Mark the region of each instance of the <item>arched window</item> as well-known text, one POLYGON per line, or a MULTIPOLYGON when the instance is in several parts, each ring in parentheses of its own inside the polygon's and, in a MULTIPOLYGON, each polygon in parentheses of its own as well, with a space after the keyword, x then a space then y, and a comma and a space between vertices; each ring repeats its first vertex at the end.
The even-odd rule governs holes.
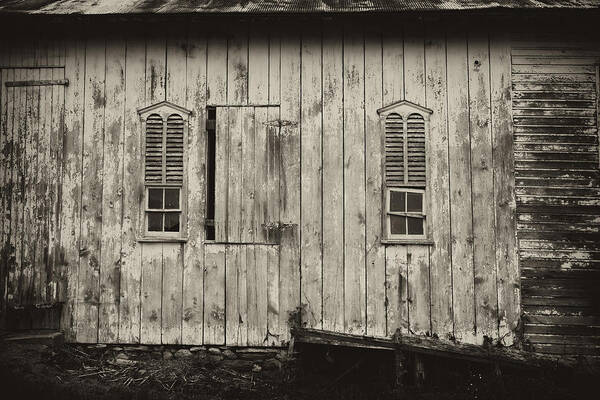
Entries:
POLYGON ((184 173, 185 169, 185 139, 187 135, 187 123, 190 111, 167 102, 162 102, 139 110, 144 134, 144 221, 143 235, 147 237, 181 237, 184 231, 183 226, 185 211, 185 188, 186 178, 184 173))
POLYGON ((426 216, 427 162, 426 145, 427 141, 429 116, 433 111, 407 101, 402 101, 377 110, 383 121, 385 139, 384 143, 384 185, 385 189, 384 202, 385 209, 384 228, 385 236, 387 240, 418 239, 427 239, 426 216))

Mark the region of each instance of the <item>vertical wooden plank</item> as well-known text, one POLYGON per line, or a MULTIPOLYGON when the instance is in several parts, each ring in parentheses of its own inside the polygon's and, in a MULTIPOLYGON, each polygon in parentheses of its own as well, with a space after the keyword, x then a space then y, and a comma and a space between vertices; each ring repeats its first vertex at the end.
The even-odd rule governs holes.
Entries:
POLYGON ((168 35, 166 47, 166 81, 165 85, 166 95, 166 100, 177 105, 184 106, 187 98, 187 40, 183 32, 181 32, 181 28, 174 28, 174 32, 172 32, 168 35))
MULTIPOLYGON (((54 268, 50 242, 50 238, 54 236, 54 232, 51 233, 50 228, 55 215, 53 186, 57 180, 56 170, 57 166, 53 159, 53 149, 56 149, 56 137, 59 133, 54 130, 52 124, 52 86, 44 86, 39 88, 39 113, 38 154, 38 170, 36 187, 37 211, 36 217, 38 226, 38 249, 35 262, 39 269, 39 273, 36 277, 36 304, 47 304, 49 296, 48 289, 51 281, 54 268)), ((40 80, 52 79, 52 71, 48 69, 40 69, 40 80)), ((41 63, 46 64, 45 58, 46 53, 38 54, 41 63)))
POLYGON ((353 334, 364 334, 366 326, 365 237, 365 143, 364 118, 364 38, 362 33, 356 33, 354 29, 348 29, 344 35, 344 194, 344 314, 345 332, 353 334))
POLYGON ((382 128, 376 110, 382 107, 383 92, 382 38, 379 33, 367 32, 365 38, 365 124, 366 202, 366 269, 367 305, 367 336, 386 336, 385 281, 385 247, 381 244, 382 234, 382 194, 384 189, 382 179, 382 159, 383 155, 382 140, 382 128))
MULTIPOLYGON (((9 78, 9 70, 3 68, 0 72, 0 88, 0 165, 1 207, 0 214, 2 228, 0 242, 0 310, 5 316, 6 308, 8 275, 9 263, 8 257, 10 252, 9 248, 10 228, 10 199, 12 195, 12 155, 13 151, 12 146, 12 112, 13 90, 6 87, 5 83, 9 78)), ((2 40, 3 49, 0 61, 0 65, 6 65, 8 56, 6 47, 6 41, 2 40)))
POLYGON ((241 110, 241 140, 242 144, 241 149, 241 163, 239 172, 241 176, 241 195, 239 207, 241 211, 240 226, 240 241, 244 243, 253 243, 255 240, 255 140, 256 133, 255 116, 255 111, 254 107, 243 107, 241 110))
POLYGON ((241 105, 248 104, 248 39, 247 24, 244 22, 238 24, 238 26, 236 30, 230 38, 227 47, 227 105, 241 105))
POLYGON ((77 297, 79 255, 81 184, 82 171, 81 156, 83 138, 83 132, 85 72, 85 42, 80 39, 72 39, 66 45, 65 73, 69 77, 70 85, 65 94, 65 117, 63 141, 63 160, 62 185, 60 191, 61 210, 60 215, 60 233, 58 262, 65 274, 66 293, 61 294, 66 302, 62 312, 61 321, 61 328, 65 334, 65 340, 71 342, 75 340, 76 333, 75 312, 75 304, 77 297))
POLYGON ((279 33, 271 27, 269 27, 269 60, 268 69, 269 73, 268 92, 268 104, 272 105, 279 104, 280 100, 281 72, 281 38, 279 33))
POLYGON ((242 170, 243 166, 242 161, 243 116, 243 109, 240 107, 228 107, 228 114, 229 139, 228 166, 227 173, 229 174, 227 188, 227 241, 237 243, 241 242, 242 218, 242 170))
MULTIPOLYGON (((430 331, 430 291, 428 255, 429 251, 428 246, 418 245, 407 245, 408 280, 407 284, 410 331, 419 334, 423 334, 430 331)), ((405 26, 404 40, 405 99, 421 105, 426 104, 425 93, 425 65, 424 28, 422 23, 412 23, 405 26)))
MULTIPOLYGON (((63 276, 65 272, 59 260, 61 235, 60 231, 60 221, 62 210, 61 187, 64 177, 64 150, 65 94, 65 87, 55 85, 50 88, 46 86, 47 96, 47 101, 51 102, 51 110, 49 110, 50 134, 49 158, 53 166, 48 172, 47 183, 48 181, 47 196, 51 211, 48 216, 48 257, 46 278, 47 292, 46 301, 50 303, 59 302, 65 302, 66 296, 63 276)), ((52 79, 65 79, 65 70, 52 69, 51 74, 52 79)))
POLYGON ((265 345, 272 346, 276 346, 281 344, 281 339, 279 317, 280 308, 279 303, 279 274, 280 269, 279 258, 279 246, 267 246, 267 261, 268 265, 267 270, 268 275, 267 282, 267 330, 265 338, 265 345))
POLYGON ((206 206, 205 202, 206 194, 205 174, 206 168, 206 128, 206 39, 204 35, 192 31, 188 38, 187 64, 194 67, 187 69, 187 94, 186 107, 194 111, 189 122, 188 151, 188 186, 194 190, 188 190, 187 224, 189 240, 184 250, 183 293, 183 311, 182 344, 199 344, 203 343, 204 295, 204 258, 203 243, 205 236, 204 222, 206 206))
MULTIPOLYGON (((226 329, 226 336, 225 343, 229 346, 247 346, 247 287, 246 279, 247 249, 251 246, 241 245, 227 245, 226 251, 225 288, 226 321, 225 325, 226 329)), ((253 259, 253 251, 251 256, 253 259)))
POLYGON ((477 33, 469 33, 468 45, 471 149, 472 183, 473 226, 473 236, 478 239, 474 242, 474 281, 476 316, 476 334, 478 343, 483 343, 484 337, 488 337, 494 339, 498 337, 497 309, 496 263, 495 244, 494 180, 492 142, 490 120, 491 106, 490 102, 489 43, 487 34, 477 33))
POLYGON ((282 123, 280 146, 280 217, 281 225, 279 315, 280 340, 284 342, 289 340, 289 313, 295 310, 300 304, 300 243, 298 223, 300 219, 300 99, 300 84, 301 44, 300 37, 296 34, 290 34, 282 37, 281 42, 281 107, 280 112, 282 123))
MULTIPOLYGON (((279 214, 280 206, 280 183, 279 179, 280 173, 280 146, 279 107, 269 107, 267 110, 267 119, 272 122, 266 126, 267 144, 268 148, 267 152, 268 156, 267 163, 267 197, 268 195, 266 214, 267 224, 271 227, 277 229, 267 229, 268 234, 266 240, 270 243, 278 242, 280 238, 278 229, 280 220, 279 214)), ((269 246, 267 249, 268 274, 267 281, 267 301, 268 305, 267 314, 267 333, 265 339, 267 345, 275 345, 280 344, 280 331, 279 316, 280 312, 279 297, 280 272, 279 257, 279 246, 269 246)))
POLYGON ((431 233, 430 237, 434 243, 430 248, 431 329, 433 333, 445 338, 453 337, 452 290, 452 274, 450 250, 451 243, 450 239, 449 178, 448 171, 449 167, 447 117, 446 71, 446 37, 439 21, 428 26, 425 49, 426 69, 426 106, 434 112, 430 115, 429 130, 429 136, 426 147, 428 176, 428 192, 426 196, 428 200, 428 225, 431 233))
POLYGON ((323 33, 323 60, 322 64, 323 86, 323 116, 330 116, 323 119, 323 174, 323 233, 323 329, 332 331, 343 332, 344 328, 344 202, 343 194, 344 190, 344 150, 343 91, 343 32, 340 26, 325 26, 323 33))
POLYGON ((228 235, 228 216, 227 214, 228 206, 229 155, 229 110, 226 106, 218 109, 216 115, 216 136, 215 177, 215 239, 218 243, 227 241, 228 235))
POLYGON ((267 278, 269 262, 268 253, 270 246, 258 245, 252 247, 248 246, 247 265, 247 277, 248 339, 248 346, 260 346, 264 345, 267 339, 267 311, 268 303, 267 294, 268 290, 267 283, 267 278))
POLYGON ((254 205, 253 209, 255 242, 260 243, 267 242, 268 236, 268 208, 269 194, 267 190, 269 182, 269 151, 268 144, 269 142, 268 107, 256 107, 254 110, 254 147, 253 151, 254 157, 253 163, 254 173, 254 205))
POLYGON ((404 89, 404 45, 402 31, 400 27, 396 26, 390 26, 382 36, 382 52, 383 74, 383 104, 388 105, 405 98, 404 89))
POLYGON ((393 335, 399 329, 402 334, 409 334, 408 293, 408 275, 407 252, 407 246, 397 245, 386 247, 386 292, 387 314, 387 336, 393 335))
POLYGON ((102 255, 100 267, 100 293, 98 339, 101 342, 116 342, 118 337, 119 317, 119 304, 121 261, 122 214, 123 198, 122 190, 123 184, 123 153, 124 135, 123 114, 125 98, 125 66, 126 44, 125 40, 114 37, 107 39, 106 52, 106 95, 103 176, 102 214, 102 234, 101 247, 102 255))
POLYGON ((141 229, 140 225, 142 220, 141 216, 143 193, 143 165, 139 161, 142 156, 142 136, 140 120, 136 110, 141 106, 146 105, 145 94, 145 42, 143 37, 132 34, 127 37, 125 66, 126 70, 124 117, 125 138, 124 142, 123 159, 124 172, 122 189, 123 193, 122 246, 120 291, 119 314, 119 343, 138 343, 140 339, 142 256, 142 244, 137 242, 138 236, 141 229))
POLYGON ((218 34, 208 36, 207 51, 207 101, 209 105, 225 105, 227 101, 227 38, 222 34, 218 34))
POLYGON ((454 333, 457 340, 468 343, 475 343, 475 316, 473 270, 473 236, 471 190, 471 173, 469 119, 469 97, 467 39, 465 33, 449 29, 447 43, 447 69, 449 166, 451 243, 453 286, 453 306, 454 333))
POLYGON ((209 244, 204 246, 205 254, 205 274, 204 281, 205 285, 204 289, 205 293, 204 310, 204 344, 220 345, 225 344, 225 279, 226 257, 226 245, 209 244))
POLYGON ((490 69, 492 120, 492 140, 494 180, 494 194, 496 241, 496 262, 497 268, 499 337, 504 346, 511 346, 515 340, 515 333, 520 317, 520 285, 516 237, 514 163, 512 118, 511 77, 511 46, 508 34, 495 31, 490 38, 490 69))
POLYGON ((102 220, 103 172, 103 150, 104 120, 106 100, 105 95, 105 76, 106 71, 105 54, 105 39, 91 38, 87 41, 85 69, 86 76, 85 83, 85 100, 82 169, 83 175, 82 179, 81 218, 80 260, 76 318, 78 342, 97 342, 98 336, 99 271, 101 259, 102 220))
MULTIPOLYGON (((34 304, 35 276, 38 272, 35 263, 35 256, 37 244, 35 215, 36 211, 36 197, 35 184, 37 172, 37 157, 38 123, 37 116, 39 104, 39 87, 28 87, 24 89, 26 98, 25 121, 25 129, 24 133, 25 147, 23 162, 23 205, 22 246, 21 277, 19 290, 20 294, 20 305, 34 304)), ((39 69, 27 69, 26 74, 26 80, 39 80, 39 69)))
POLYGON ((248 46, 248 104, 253 105, 264 105, 269 104, 269 52, 268 27, 261 23, 254 23, 250 31, 248 46))
POLYGON ((322 86, 321 73, 322 48, 321 38, 318 33, 307 32, 302 36, 301 91, 302 95, 301 102, 301 203, 300 217, 301 259, 301 303, 305 305, 303 308, 302 323, 311 328, 322 329, 322 194, 322 86))
POLYGON ((141 282, 141 311, 140 334, 140 342, 147 344, 161 344, 161 339, 162 314, 161 297, 163 289, 162 283, 163 261, 163 243, 144 243, 141 253, 141 267, 142 271, 141 282))
POLYGON ((281 154, 280 119, 280 107, 268 107, 266 118, 267 119, 266 126, 267 164, 266 211, 267 235, 266 240, 270 243, 278 243, 280 240, 280 234, 279 230, 280 222, 280 158, 281 154))
POLYGON ((148 105, 166 100, 166 37, 161 29, 157 29, 155 33, 149 33, 146 42, 146 101, 148 105))
POLYGON ((182 296, 183 278, 183 260, 182 245, 178 243, 163 243, 162 284, 162 293, 161 342, 164 344, 181 344, 181 339, 183 300, 182 296))
MULTIPOLYGON (((13 188, 11 204, 11 230, 9 263, 12 271, 9 271, 8 302, 9 305, 18 305, 21 299, 22 265, 22 242, 24 222, 23 203, 24 205, 24 177, 23 173, 25 152, 26 130, 26 88, 14 88, 13 122, 14 120, 13 133, 13 188)), ((15 70, 15 80, 24 80, 27 78, 25 69, 15 70)))

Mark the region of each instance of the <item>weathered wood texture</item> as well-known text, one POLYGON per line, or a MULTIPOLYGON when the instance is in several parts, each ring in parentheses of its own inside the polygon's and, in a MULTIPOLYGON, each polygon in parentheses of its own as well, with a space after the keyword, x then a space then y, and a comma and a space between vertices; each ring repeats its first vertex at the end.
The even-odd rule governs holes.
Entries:
MULTIPOLYGON (((2 69, 2 80, 70 79, 69 87, 2 87, 2 136, 2 145, 13 144, 2 164, 13 166, 10 173, 3 168, 3 237, 5 248, 20 256, 7 263, 8 297, 19 306, 22 296, 47 297, 54 289, 41 290, 62 276, 63 326, 70 341, 94 342, 279 345, 289 339, 290 313, 310 327, 361 335, 390 336, 396 331, 430 334, 476 344, 512 333, 520 320, 514 236, 510 110, 507 106, 510 62, 507 43, 478 29, 471 32, 437 22, 397 24, 388 27, 323 23, 303 27, 249 22, 236 29, 196 24, 171 29, 163 35, 129 25, 126 34, 104 38, 90 29, 55 59, 63 69, 2 69), (382 244, 382 174, 383 146, 377 109, 405 98, 434 110, 428 142, 427 221, 433 244, 382 244), (185 157, 188 183, 186 243, 139 243, 142 214, 141 126, 135 110, 165 99, 192 110, 185 157), (206 106, 216 106, 215 242, 205 241, 206 106), (63 113, 53 99, 64 98, 66 136, 24 136, 30 121, 37 120, 37 132, 63 113), (25 252, 21 231, 10 230, 36 215, 38 209, 48 222, 26 228, 45 238, 25 252), (56 170, 38 168, 54 155, 32 151, 48 142, 57 149, 56 170), (25 263, 44 259, 38 251, 47 245, 57 255, 47 258, 57 268, 25 263), (49 106, 31 108, 29 100, 53 98, 49 106), (23 181, 32 182, 31 193, 10 183, 23 181), (59 186, 43 187, 54 176, 59 177, 59 186), (40 175, 29 175, 32 161, 40 175), (48 192, 53 202, 39 203, 48 192)), ((17 46, 8 53, 10 65, 35 65, 17 46)))
POLYGON ((517 226, 521 275, 524 339, 530 342, 536 351, 554 354, 579 354, 600 356, 600 341, 599 337, 600 309, 598 286, 600 282, 600 176, 598 154, 598 65, 599 45, 582 42, 587 39, 556 37, 537 38, 533 35, 521 34, 514 37, 512 43, 512 68, 515 170, 517 211, 517 226))

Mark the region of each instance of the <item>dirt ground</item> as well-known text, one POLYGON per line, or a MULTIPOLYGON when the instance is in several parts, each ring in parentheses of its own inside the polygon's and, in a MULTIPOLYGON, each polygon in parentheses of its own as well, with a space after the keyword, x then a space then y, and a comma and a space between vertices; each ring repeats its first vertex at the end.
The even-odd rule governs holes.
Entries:
POLYGON ((503 369, 501 374, 487 367, 438 359, 428 359, 428 381, 420 388, 415 387, 407 375, 405 387, 399 389, 394 386, 393 358, 388 354, 357 350, 329 349, 317 346, 298 348, 298 355, 281 369, 270 372, 242 372, 190 358, 165 360, 149 358, 137 361, 116 358, 104 349, 85 349, 67 345, 56 348, 38 344, 9 344, 0 341, 0 378, 3 394, 13 392, 20 399, 142 399, 282 399, 289 400, 312 399, 462 399, 578 399, 597 398, 595 377, 566 371, 528 371, 503 369))

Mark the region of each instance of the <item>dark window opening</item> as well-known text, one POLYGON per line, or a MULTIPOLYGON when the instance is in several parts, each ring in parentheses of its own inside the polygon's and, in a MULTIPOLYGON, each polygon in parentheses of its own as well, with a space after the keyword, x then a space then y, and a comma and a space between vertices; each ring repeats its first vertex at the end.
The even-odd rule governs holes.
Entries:
POLYGON ((207 205, 205 226, 206 240, 215 240, 215 226, 214 222, 215 212, 215 175, 216 153, 216 107, 207 107, 207 121, 206 125, 207 135, 207 158, 206 162, 207 168, 207 185, 206 189, 207 197, 206 205, 207 205))

